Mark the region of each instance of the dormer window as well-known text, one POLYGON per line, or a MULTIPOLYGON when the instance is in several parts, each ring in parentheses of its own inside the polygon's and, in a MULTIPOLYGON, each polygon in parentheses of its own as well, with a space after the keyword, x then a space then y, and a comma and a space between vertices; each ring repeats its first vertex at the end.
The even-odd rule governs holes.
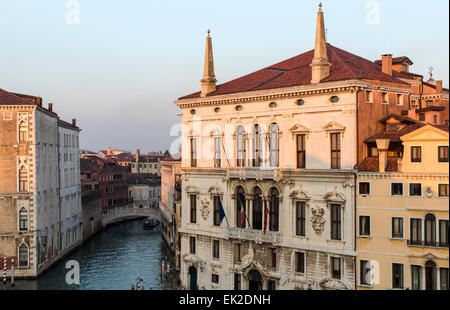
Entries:
POLYGON ((407 64, 403 64, 403 72, 407 72, 408 71, 407 68, 407 64))
POLYGON ((398 130, 398 124, 388 124, 387 127, 388 131, 391 132, 397 132, 398 130))

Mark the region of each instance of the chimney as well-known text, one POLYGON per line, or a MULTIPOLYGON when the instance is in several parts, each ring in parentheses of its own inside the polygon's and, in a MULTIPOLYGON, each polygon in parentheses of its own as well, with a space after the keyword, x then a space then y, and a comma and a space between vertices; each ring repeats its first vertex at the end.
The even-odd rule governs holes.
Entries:
POLYGON ((392 54, 384 54, 386 55, 382 55, 382 72, 391 76, 392 76, 392 54))
POLYGON ((53 105, 54 104, 50 103, 48 105, 48 110, 51 112, 53 112, 53 105))
POLYGON ((384 173, 386 169, 387 165, 387 152, 389 148, 390 140, 391 139, 377 139, 376 142, 378 151, 379 163, 379 172, 384 173))
POLYGON ((76 126, 76 119, 72 119, 72 124, 75 128, 76 126))
POLYGON ((442 94, 443 88, 443 81, 441 80, 437 81, 436 82, 436 93, 440 94, 441 92, 442 94))

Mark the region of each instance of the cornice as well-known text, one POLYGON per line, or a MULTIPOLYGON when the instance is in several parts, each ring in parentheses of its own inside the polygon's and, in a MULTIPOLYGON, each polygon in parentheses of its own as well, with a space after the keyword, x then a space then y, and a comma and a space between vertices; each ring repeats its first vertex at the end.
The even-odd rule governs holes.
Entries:
POLYGON ((174 103, 181 108, 189 108, 203 106, 207 106, 223 104, 231 104, 261 101, 268 101, 283 98, 300 97, 304 96, 319 95, 328 93, 349 92, 353 92, 365 89, 386 91, 387 92, 395 92, 399 93, 410 94, 411 90, 407 87, 404 88, 400 87, 377 85, 366 81, 356 80, 343 81, 317 84, 311 85, 306 85, 258 91, 252 91, 229 94, 207 97, 201 97, 176 100, 174 103))
POLYGON ((367 172, 358 172, 357 174, 358 178, 365 177, 363 178, 382 179, 413 179, 436 180, 448 180, 449 178, 449 174, 444 174, 422 173, 403 173, 395 172, 389 173, 367 172))

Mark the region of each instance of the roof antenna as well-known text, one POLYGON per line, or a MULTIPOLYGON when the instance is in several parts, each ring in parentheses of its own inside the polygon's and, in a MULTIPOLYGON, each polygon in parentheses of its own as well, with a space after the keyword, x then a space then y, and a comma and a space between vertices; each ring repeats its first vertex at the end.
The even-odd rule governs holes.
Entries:
POLYGON ((431 65, 429 69, 430 79, 432 79, 432 73, 434 69, 431 65))

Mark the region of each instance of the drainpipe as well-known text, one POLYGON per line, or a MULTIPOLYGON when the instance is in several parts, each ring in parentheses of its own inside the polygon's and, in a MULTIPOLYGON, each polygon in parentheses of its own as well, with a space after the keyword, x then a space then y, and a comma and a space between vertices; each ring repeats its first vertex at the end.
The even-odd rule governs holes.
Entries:
MULTIPOLYGON (((356 201, 357 187, 357 171, 359 168, 359 157, 360 159, 359 152, 359 96, 358 96, 361 91, 362 90, 358 90, 357 92, 356 90, 356 138, 357 136, 356 145, 357 163, 354 168, 353 174, 354 176, 353 202, 354 204, 354 226, 353 224, 354 230, 354 249, 356 253, 357 251, 357 239, 356 235, 357 215, 357 205, 356 201)), ((355 291, 357 287, 357 272, 356 274, 357 266, 357 255, 354 260, 354 273, 355 291)))

